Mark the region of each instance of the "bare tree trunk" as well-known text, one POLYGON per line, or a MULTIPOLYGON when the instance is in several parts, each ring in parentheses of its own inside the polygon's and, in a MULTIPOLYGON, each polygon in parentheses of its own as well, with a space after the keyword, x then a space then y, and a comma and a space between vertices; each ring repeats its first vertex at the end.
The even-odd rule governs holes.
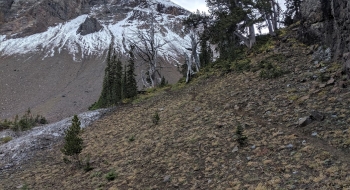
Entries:
POLYGON ((234 33, 236 36, 240 38, 249 49, 256 43, 255 30, 254 26, 253 24, 248 27, 249 29, 249 33, 248 37, 246 37, 240 33, 236 31, 234 33))
POLYGON ((150 85, 147 81, 146 76, 143 70, 141 70, 140 74, 141 72, 141 78, 143 86, 147 88, 151 86, 150 85))
POLYGON ((271 0, 271 5, 273 10, 272 19, 272 24, 274 32, 278 29, 277 25, 278 19, 278 13, 279 7, 278 3, 275 2, 275 0, 271 0))
POLYGON ((273 36, 275 36, 275 34, 272 22, 274 21, 271 20, 271 16, 270 15, 266 15, 265 18, 266 21, 268 26, 269 34, 273 36))
POLYGON ((186 79, 186 83, 188 83, 193 73, 191 61, 189 59, 188 55, 185 53, 184 52, 185 58, 185 62, 187 65, 187 70, 186 79))
POLYGON ((191 40, 191 48, 192 52, 191 55, 191 59, 190 61, 194 60, 196 68, 197 73, 199 71, 201 66, 200 67, 200 62, 197 51, 198 42, 197 42, 194 32, 192 32, 190 36, 191 40))
POLYGON ((253 24, 249 26, 249 41, 250 45, 249 48, 250 48, 256 43, 255 28, 253 24))

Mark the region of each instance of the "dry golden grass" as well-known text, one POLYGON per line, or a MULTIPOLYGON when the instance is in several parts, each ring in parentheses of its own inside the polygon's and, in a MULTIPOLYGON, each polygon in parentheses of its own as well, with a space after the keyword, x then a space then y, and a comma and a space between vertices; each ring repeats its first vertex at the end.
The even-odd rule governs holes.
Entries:
MULTIPOLYGON (((343 105, 335 99, 329 102, 324 102, 321 96, 311 96, 299 103, 289 102, 288 97, 292 94, 284 88, 292 82, 293 92, 299 98, 307 95, 304 89, 313 85, 312 81, 301 83, 289 80, 299 74, 290 73, 274 80, 262 80, 257 72, 247 72, 242 74, 233 73, 223 76, 212 75, 198 78, 188 86, 169 89, 150 94, 131 105, 121 106, 113 113, 96 122, 83 132, 84 147, 81 157, 82 161, 89 156, 93 170, 88 172, 63 162, 63 157, 59 150, 62 145, 58 144, 52 150, 38 153, 37 157, 30 163, 23 165, 21 170, 5 172, 0 188, 5 189, 12 189, 20 185, 27 184, 30 189, 233 189, 346 189, 350 187, 350 180, 349 150, 342 147, 348 143, 349 133, 344 132, 349 126, 346 120, 332 119, 328 114, 324 122, 316 122, 304 128, 295 128, 295 121, 308 114, 310 103, 321 112, 331 113, 333 108, 343 105), (244 133, 248 138, 246 146, 238 146, 235 134, 236 128, 240 123, 244 128, 244 133), (104 175, 113 170, 117 175, 116 180, 108 181, 104 175), (151 118, 157 110, 160 118, 159 125, 154 125, 151 118), (310 136, 314 130, 318 130, 318 136, 310 136), (331 106, 330 112, 325 111, 331 106), (239 151, 233 151, 237 146, 239 151)), ((301 52, 307 51, 302 45, 288 50, 299 56, 298 62, 292 65, 286 60, 284 67, 302 67, 309 58, 301 52)), ((321 92, 328 98, 335 97, 327 90, 321 92)))

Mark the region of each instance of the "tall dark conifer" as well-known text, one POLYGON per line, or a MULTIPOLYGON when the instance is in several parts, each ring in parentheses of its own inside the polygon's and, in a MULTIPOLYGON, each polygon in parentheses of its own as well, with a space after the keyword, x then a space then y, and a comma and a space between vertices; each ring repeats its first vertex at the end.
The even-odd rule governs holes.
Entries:
POLYGON ((109 96, 109 89, 111 88, 110 79, 111 74, 110 73, 112 65, 112 43, 109 47, 106 60, 105 77, 104 75, 103 85, 102 89, 101 94, 98 101, 96 102, 94 106, 99 108, 100 107, 104 107, 108 106, 109 96))
POLYGON ((114 81, 114 86, 115 88, 113 93, 115 96, 114 103, 116 104, 120 102, 122 98, 122 91, 123 87, 122 86, 123 70, 122 63, 119 58, 118 58, 116 62, 115 76, 114 81))
POLYGON ((134 71, 135 73, 135 57, 133 51, 134 51, 134 47, 132 45, 129 52, 129 57, 128 64, 126 72, 125 92, 125 98, 132 98, 136 96, 137 96, 137 83, 136 81, 134 71))
POLYGON ((111 106, 117 104, 121 101, 122 97, 122 79, 123 75, 122 70, 122 64, 120 60, 117 56, 115 50, 112 50, 112 46, 111 45, 108 51, 106 62, 107 62, 103 84, 103 88, 99 99, 92 107, 95 108, 99 108, 111 106))

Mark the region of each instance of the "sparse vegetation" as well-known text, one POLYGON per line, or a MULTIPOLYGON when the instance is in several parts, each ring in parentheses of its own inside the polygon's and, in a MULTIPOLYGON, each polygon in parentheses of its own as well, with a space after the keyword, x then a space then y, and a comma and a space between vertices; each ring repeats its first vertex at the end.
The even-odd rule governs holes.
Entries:
POLYGON ((156 111, 152 117, 152 121, 154 125, 158 125, 160 118, 158 112, 156 111))
POLYGON ((8 142, 12 140, 12 137, 8 136, 1 138, 0 139, 1 144, 7 143, 8 142))
POLYGON ((48 123, 46 119, 46 118, 41 115, 36 115, 36 117, 33 116, 30 109, 28 109, 25 113, 20 119, 18 115, 17 114, 13 121, 9 120, 5 120, 2 122, 0 122, 0 130, 9 129, 11 129, 15 131, 23 131, 28 130, 36 126, 48 123))
POLYGON ((132 142, 135 140, 135 135, 131 135, 129 138, 129 141, 132 142))
POLYGON ((268 57, 260 62, 258 65, 258 66, 261 70, 260 72, 260 76, 261 78, 270 79, 276 78, 281 76, 285 74, 286 72, 280 68, 277 64, 285 60, 285 57, 281 55, 274 55, 269 57, 268 57))
MULTIPOLYGON (((68 188, 75 183, 88 189, 110 188, 121 189, 128 187, 136 189, 165 189, 169 188, 190 189, 198 184, 203 189, 299 189, 306 187, 320 189, 345 188, 349 187, 348 163, 350 142, 349 137, 348 100, 350 96, 347 92, 338 96, 330 92, 334 86, 319 87, 321 81, 309 80, 301 82, 298 77, 305 78, 304 68, 309 55, 303 54, 309 50, 302 46, 280 44, 278 48, 273 49, 275 39, 271 38, 265 46, 261 44, 258 56, 253 48, 241 58, 221 61, 219 66, 214 63, 197 74, 189 84, 180 83, 168 88, 166 94, 163 87, 151 89, 133 101, 134 106, 126 106, 96 123, 83 134, 81 138, 88 139, 83 153, 90 153, 94 165, 98 166, 90 175, 79 170, 70 171, 73 177, 64 176, 63 172, 53 172, 48 175, 43 175, 43 180, 39 182, 35 176, 31 178, 31 173, 44 173, 48 171, 63 171, 68 169, 55 157, 58 153, 52 151, 48 157, 54 159, 55 163, 41 159, 14 177, 29 176, 30 184, 34 184, 40 189, 44 189, 48 181, 58 187, 68 188), (311 109, 323 110, 327 116, 326 121, 318 121, 302 129, 293 127, 298 119, 308 115, 311 109), (285 76, 272 81, 259 79, 259 72, 253 72, 253 70, 269 72, 281 71, 285 76), (287 58, 282 55, 276 54, 275 51, 298 53, 298 57, 287 58), (293 102, 306 96, 305 105, 293 102), (152 123, 159 126, 160 114, 162 127, 149 127, 152 123), (120 168, 118 177, 115 170, 109 170, 114 167, 120 168), (165 109, 161 112, 154 112, 161 107, 165 109), (227 71, 232 73, 219 75, 227 71), (286 73, 287 68, 293 72, 286 73), (62 185, 59 180, 67 182, 62 185), (310 135, 316 132, 316 136, 310 135)), ((319 68, 308 67, 310 74, 318 73, 319 68)), ((282 76, 278 74, 265 74, 270 78, 282 76)), ((332 76, 334 72, 327 72, 332 76)))
POLYGON ((94 169, 91 165, 90 162, 90 156, 89 154, 85 160, 85 163, 83 165, 83 170, 86 172, 88 172, 94 169))

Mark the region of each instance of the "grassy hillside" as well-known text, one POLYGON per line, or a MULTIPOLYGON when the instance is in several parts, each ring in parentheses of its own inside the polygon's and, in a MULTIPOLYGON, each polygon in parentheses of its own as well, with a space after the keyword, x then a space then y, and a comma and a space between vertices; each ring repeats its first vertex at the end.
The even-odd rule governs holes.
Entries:
POLYGON ((350 90, 346 87, 349 81, 344 81, 339 63, 327 62, 314 63, 313 54, 318 50, 317 46, 308 47, 296 41, 293 33, 282 32, 276 39, 267 38, 252 50, 245 52, 239 60, 228 62, 223 61, 205 69, 189 85, 179 84, 157 90, 141 97, 132 104, 119 107, 116 111, 96 122, 83 132, 84 148, 81 156, 83 160, 89 157, 93 170, 86 172, 63 162, 63 155, 59 150, 63 144, 58 144, 52 150, 38 153, 37 159, 14 171, 7 171, 2 174, 0 189, 13 189, 17 187, 24 189, 350 189, 350 121, 349 117, 350 90), (240 124, 244 129, 244 135, 248 137, 246 145, 240 146, 237 141, 236 129, 240 124), (313 122, 307 125, 298 119, 311 116, 313 122), (157 111, 159 115, 159 122, 156 126, 151 120, 157 111), (115 176, 115 180, 108 180, 106 175, 115 176))

